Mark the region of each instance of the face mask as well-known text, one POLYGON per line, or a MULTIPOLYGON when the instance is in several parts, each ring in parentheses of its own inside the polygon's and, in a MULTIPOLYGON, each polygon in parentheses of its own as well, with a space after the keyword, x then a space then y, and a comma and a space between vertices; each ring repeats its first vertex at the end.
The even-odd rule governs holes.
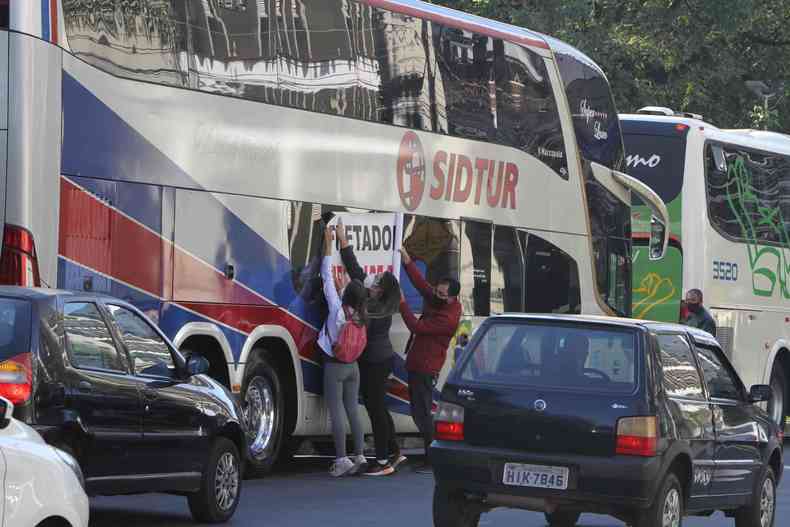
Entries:
POLYGON ((701 305, 697 303, 687 303, 687 307, 690 312, 694 313, 698 313, 701 309, 701 305))

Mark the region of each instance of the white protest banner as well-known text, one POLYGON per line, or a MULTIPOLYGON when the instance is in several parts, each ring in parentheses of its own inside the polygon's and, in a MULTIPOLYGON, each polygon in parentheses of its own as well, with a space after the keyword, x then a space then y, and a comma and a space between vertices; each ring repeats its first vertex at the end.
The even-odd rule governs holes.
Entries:
MULTIPOLYGON (((402 223, 402 217, 398 218, 399 214, 393 213, 337 213, 328 225, 337 226, 338 220, 342 221, 349 244, 353 249, 359 263, 366 274, 374 274, 386 271, 392 272, 399 278, 401 237, 399 227, 402 223)), ((332 270, 335 275, 344 267, 336 244, 333 254, 332 270)))

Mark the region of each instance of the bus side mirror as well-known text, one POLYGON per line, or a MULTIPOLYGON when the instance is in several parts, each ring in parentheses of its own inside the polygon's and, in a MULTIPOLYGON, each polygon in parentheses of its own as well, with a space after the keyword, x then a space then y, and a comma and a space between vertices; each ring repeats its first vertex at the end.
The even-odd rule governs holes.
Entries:
POLYGON ((665 256, 666 250, 666 226, 663 221, 656 216, 651 216, 651 231, 649 243, 649 260, 660 260, 665 256))

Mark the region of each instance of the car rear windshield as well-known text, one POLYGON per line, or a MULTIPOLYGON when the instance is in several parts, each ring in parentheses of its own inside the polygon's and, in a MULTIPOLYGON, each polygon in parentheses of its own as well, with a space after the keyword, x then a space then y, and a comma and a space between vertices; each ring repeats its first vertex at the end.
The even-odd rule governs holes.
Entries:
POLYGON ((0 362, 14 356, 30 351, 31 311, 31 305, 29 301, 9 298, 0 298, 0 362))
POLYGON ((487 326, 480 338, 476 339, 461 372, 461 380, 479 383, 517 385, 528 387, 550 387, 584 391, 588 390, 621 393, 632 393, 636 385, 635 343, 636 332, 624 329, 514 322, 497 322, 487 326))

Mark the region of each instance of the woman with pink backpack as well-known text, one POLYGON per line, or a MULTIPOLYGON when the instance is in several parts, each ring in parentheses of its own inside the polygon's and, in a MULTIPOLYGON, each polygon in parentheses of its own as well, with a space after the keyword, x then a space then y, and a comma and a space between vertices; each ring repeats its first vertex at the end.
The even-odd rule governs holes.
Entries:
POLYGON ((336 458, 330 469, 330 474, 335 477, 358 474, 366 469, 366 461, 363 454, 364 444, 364 434, 358 411, 358 400, 360 377, 357 359, 367 344, 366 328, 367 320, 367 293, 363 284, 356 280, 347 283, 339 294, 331 270, 333 235, 332 227, 326 226, 324 236, 324 248, 321 266, 321 276, 329 313, 319 336, 318 344, 324 354, 324 396, 329 411, 336 454, 336 458), (350 425, 354 449, 354 457, 348 458, 346 450, 346 434, 344 410, 350 425))

